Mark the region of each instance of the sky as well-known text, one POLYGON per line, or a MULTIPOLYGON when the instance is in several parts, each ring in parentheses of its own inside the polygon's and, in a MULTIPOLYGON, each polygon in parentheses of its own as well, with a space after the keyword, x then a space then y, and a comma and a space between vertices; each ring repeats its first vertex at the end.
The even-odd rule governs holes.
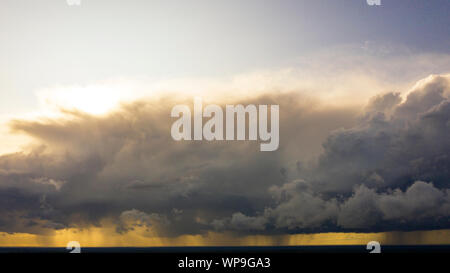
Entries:
POLYGON ((1 113, 6 114, 12 111, 27 111, 36 107, 37 101, 35 92, 41 88, 57 85, 87 84, 91 82, 114 78, 144 76, 156 78, 201 77, 227 77, 262 69, 278 69, 302 64, 299 59, 317 51, 344 44, 355 44, 361 47, 367 42, 383 46, 403 45, 412 52, 448 53, 449 43, 448 36, 449 10, 448 1, 384 1, 380 7, 369 6, 363 0, 341 1, 244 1, 135 1, 125 4, 121 1, 107 0, 84 0, 80 6, 69 6, 64 0, 18 1, 2 1, 0 15, 0 65, 1 113))
POLYGON ((450 144, 448 137, 450 120, 450 1, 381 0, 381 6, 369 6, 364 0, 272 1, 153 1, 81 0, 81 5, 70 5, 64 0, 2 0, 0 6, 0 245, 64 245, 66 240, 79 240, 85 245, 300 244, 328 244, 363 243, 371 237, 386 243, 448 243, 450 224, 450 144), (207 104, 280 104, 280 147, 276 152, 261 153, 254 142, 175 142, 170 135, 172 106, 182 103, 191 105, 194 96, 201 96, 207 104), (104 238, 115 238, 107 243, 104 238))

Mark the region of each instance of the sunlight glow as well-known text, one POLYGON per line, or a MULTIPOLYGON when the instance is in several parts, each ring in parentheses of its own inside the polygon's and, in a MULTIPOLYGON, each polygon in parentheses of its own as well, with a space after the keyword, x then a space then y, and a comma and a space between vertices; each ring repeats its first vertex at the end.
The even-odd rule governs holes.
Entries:
POLYGON ((84 87, 60 87, 52 89, 48 89, 38 92, 39 101, 44 108, 56 108, 57 111, 61 108, 71 110, 79 110, 91 114, 97 115, 106 113, 110 111, 118 105, 120 101, 126 99, 126 93, 116 88, 99 85, 92 85, 84 87))

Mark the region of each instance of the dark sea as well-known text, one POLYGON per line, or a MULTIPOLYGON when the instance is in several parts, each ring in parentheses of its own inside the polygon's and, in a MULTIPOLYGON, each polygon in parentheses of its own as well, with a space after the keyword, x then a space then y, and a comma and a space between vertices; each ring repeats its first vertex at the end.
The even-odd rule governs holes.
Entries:
MULTIPOLYGON (((354 245, 336 246, 272 246, 244 247, 246 246, 232 247, 227 246, 225 247, 89 247, 81 248, 81 253, 184 253, 188 254, 209 253, 233 253, 238 254, 253 253, 257 254, 272 253, 289 253, 293 254, 298 253, 367 253, 371 250, 367 250, 365 245, 354 245)), ((450 245, 387 245, 381 247, 381 253, 450 253, 450 245)), ((65 248, 51 247, 0 247, 0 253, 68 253, 72 251, 65 248)))

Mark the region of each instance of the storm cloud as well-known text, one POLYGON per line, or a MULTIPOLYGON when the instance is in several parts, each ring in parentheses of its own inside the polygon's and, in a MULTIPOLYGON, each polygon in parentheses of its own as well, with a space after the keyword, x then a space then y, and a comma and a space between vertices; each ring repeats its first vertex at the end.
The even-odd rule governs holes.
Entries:
MULTIPOLYGON (((271 227, 289 230, 310 232, 338 230, 355 231, 376 231, 448 228, 450 213, 450 163, 449 159, 450 145, 450 85, 449 76, 431 76, 417 83, 403 103, 398 93, 389 93, 373 98, 366 108, 366 112, 354 127, 334 131, 323 144, 324 150, 315 165, 310 168, 299 168, 298 173, 299 179, 288 182, 281 186, 274 186, 269 189, 273 194, 277 204, 267 208, 253 220, 266 224, 266 229, 271 227)), ((243 225, 232 222, 233 216, 229 219, 223 219, 229 228, 240 229, 243 225)))
POLYGON ((450 228, 450 76, 429 76, 419 82, 403 101, 399 93, 382 94, 370 100, 363 113, 354 107, 327 106, 324 102, 302 95, 298 91, 261 94, 232 102, 236 104, 280 104, 280 148, 274 152, 259 152, 259 143, 246 141, 224 142, 175 142, 170 135, 170 110, 176 104, 193 102, 165 96, 124 104, 118 109, 103 115, 93 115, 73 110, 64 110, 64 117, 38 120, 14 120, 9 124, 13 132, 28 135, 34 139, 34 146, 21 152, 0 156, 0 231, 42 233, 61 228, 99 226, 106 219, 113 223, 119 233, 131 232, 136 226, 152 229, 163 235, 199 234, 212 230, 259 233, 342 231, 375 231, 450 228))

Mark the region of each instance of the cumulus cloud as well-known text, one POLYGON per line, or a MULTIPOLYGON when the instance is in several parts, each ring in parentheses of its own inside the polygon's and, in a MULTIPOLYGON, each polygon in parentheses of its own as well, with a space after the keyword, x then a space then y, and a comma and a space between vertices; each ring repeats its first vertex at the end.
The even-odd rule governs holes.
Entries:
MULTIPOLYGON (((113 223, 119 233, 132 232, 136 227, 154 229, 164 235, 197 234, 215 230, 259 233, 341 231, 359 231, 449 228, 450 130, 449 76, 432 76, 418 83, 403 101, 399 93, 388 93, 372 98, 361 116, 356 114, 361 108, 330 106, 296 91, 259 93, 242 99, 234 98, 233 104, 280 104, 280 147, 276 152, 260 153, 257 142, 174 142, 170 135, 170 109, 178 103, 193 104, 185 96, 160 96, 124 104, 114 111, 101 115, 94 115, 74 110, 64 110, 64 118, 33 120, 15 120, 10 123, 12 131, 34 137, 35 145, 29 150, 0 156, 0 231, 41 233, 66 227, 100 226, 104 218, 113 223)), ((207 103, 224 104, 211 98, 207 103)))
POLYGON ((267 208, 262 216, 252 217, 237 213, 233 214, 229 219, 216 220, 212 222, 213 227, 219 230, 231 229, 240 231, 244 229, 249 230, 261 230, 273 228, 289 231, 291 230, 309 232, 337 230, 358 231, 373 231, 395 229, 399 228, 406 229, 420 229, 430 227, 446 227, 450 213, 450 193, 448 189, 440 190, 434 187, 432 183, 416 181, 405 191, 398 189, 391 191, 378 193, 375 189, 361 185, 357 187, 349 198, 339 200, 335 198, 327 199, 298 187, 295 181, 272 189, 279 192, 284 196, 283 201, 272 208, 267 208))
MULTIPOLYGON (((450 76, 446 76, 431 76, 419 82, 402 103, 398 93, 390 93, 377 96, 370 101, 365 113, 356 125, 348 129, 341 129, 332 133, 323 144, 324 151, 320 156, 317 164, 310 168, 300 168, 298 174, 301 178, 270 189, 278 203, 264 209, 264 215, 266 228, 272 227, 308 231, 327 230, 380 231, 394 229, 420 229, 448 227, 450 219, 449 202, 450 164, 449 158, 450 140, 448 136, 450 132, 450 76)), ((230 221, 229 226, 234 228, 230 221)))

